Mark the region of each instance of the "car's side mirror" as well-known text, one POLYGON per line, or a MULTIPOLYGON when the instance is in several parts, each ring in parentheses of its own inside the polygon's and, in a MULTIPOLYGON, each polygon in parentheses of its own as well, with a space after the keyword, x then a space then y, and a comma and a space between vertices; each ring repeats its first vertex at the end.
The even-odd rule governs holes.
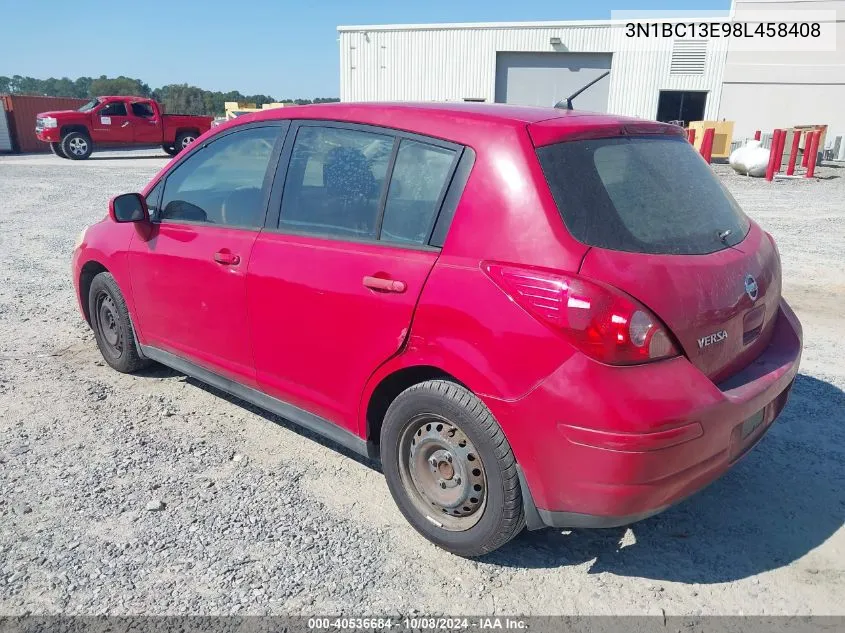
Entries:
POLYGON ((149 218, 149 214, 147 205, 144 197, 137 193, 127 193, 112 198, 109 203, 109 213, 112 219, 117 223, 138 222, 146 222, 149 218))

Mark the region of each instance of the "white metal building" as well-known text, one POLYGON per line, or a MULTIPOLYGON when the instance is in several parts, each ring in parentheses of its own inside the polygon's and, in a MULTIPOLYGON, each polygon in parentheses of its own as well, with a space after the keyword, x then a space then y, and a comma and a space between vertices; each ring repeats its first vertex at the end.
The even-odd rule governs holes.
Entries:
POLYGON ((579 109, 669 120, 713 119, 718 116, 727 45, 725 39, 677 41, 659 49, 633 48, 624 36, 624 23, 604 21, 575 22, 493 23, 424 25, 338 26, 340 47, 340 95, 342 101, 406 100, 441 101, 485 101, 551 106, 607 70, 611 74, 578 97, 574 106, 579 109))
MULTIPOLYGON (((733 11, 773 12, 782 11, 796 12, 807 16, 811 12, 830 12, 835 24, 836 51, 771 51, 765 54, 736 50, 735 45, 730 46, 726 60, 719 118, 736 121, 735 137, 740 138, 752 134, 755 129, 770 130, 778 126, 827 124, 829 128, 828 140, 832 142, 833 135, 845 135, 845 0, 734 0, 733 11)), ((840 147, 840 156, 845 155, 845 147, 840 147)))
MULTIPOLYGON (((355 26, 338 26, 340 49, 340 96, 343 101, 405 100, 502 102, 551 106, 608 69, 611 73, 576 99, 575 108, 669 121, 734 120, 734 140, 750 137, 757 129, 767 132, 782 126, 828 124, 828 141, 845 131, 845 0, 732 0, 732 13, 785 11, 796 17, 822 10, 833 16, 836 51, 750 52, 728 38, 664 40, 662 46, 633 46, 625 34, 625 21, 603 21, 355 26)), ((688 19, 667 19, 660 22, 692 22, 688 19)), ((845 145, 838 151, 845 158, 845 145)))

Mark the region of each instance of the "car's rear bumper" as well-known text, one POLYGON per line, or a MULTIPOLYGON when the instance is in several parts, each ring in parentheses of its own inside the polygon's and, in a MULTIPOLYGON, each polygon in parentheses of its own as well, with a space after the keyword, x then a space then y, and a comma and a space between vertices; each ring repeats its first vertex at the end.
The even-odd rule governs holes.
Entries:
POLYGON ((802 349, 801 325, 787 304, 782 300, 775 329, 769 347, 750 365, 722 384, 716 385, 684 358, 633 367, 612 367, 575 356, 525 397, 513 403, 487 399, 488 404, 503 426, 522 469, 529 527, 611 527, 629 524, 658 513, 704 487, 724 473, 761 439, 785 405, 798 368, 802 349))

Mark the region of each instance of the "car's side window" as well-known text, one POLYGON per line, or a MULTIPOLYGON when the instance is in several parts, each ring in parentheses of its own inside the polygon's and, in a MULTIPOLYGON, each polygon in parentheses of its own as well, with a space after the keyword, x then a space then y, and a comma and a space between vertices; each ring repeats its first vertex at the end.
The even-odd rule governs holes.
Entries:
POLYGON ((124 102, 112 102, 103 107, 98 113, 99 116, 127 116, 127 110, 124 102))
POLYGON ((380 239, 388 242, 426 244, 451 173, 456 151, 409 139, 403 139, 400 144, 390 182, 381 231, 380 239))
POLYGON ((150 118, 154 117, 154 111, 152 107, 149 103, 141 102, 135 102, 131 104, 132 114, 137 117, 150 118))
POLYGON ((395 139, 390 135, 345 128, 303 126, 298 131, 292 151, 282 198, 279 228, 290 231, 330 236, 374 239, 377 234, 383 187, 395 139))
POLYGON ((258 228, 264 225, 263 184, 274 146, 280 134, 278 125, 243 129, 223 136, 196 151, 181 163, 167 176, 158 219, 165 221, 190 221, 249 228, 258 228))

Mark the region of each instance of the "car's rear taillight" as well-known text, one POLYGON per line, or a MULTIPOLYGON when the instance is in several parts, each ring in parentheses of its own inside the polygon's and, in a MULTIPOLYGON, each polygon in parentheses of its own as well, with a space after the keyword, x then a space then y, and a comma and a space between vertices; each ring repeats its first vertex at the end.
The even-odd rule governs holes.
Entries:
POLYGON ((601 362, 621 365, 642 363, 679 355, 679 351, 666 327, 645 307, 628 295, 614 288, 585 279, 576 275, 484 261, 481 268, 518 304, 543 322, 551 326, 582 352, 601 362))

